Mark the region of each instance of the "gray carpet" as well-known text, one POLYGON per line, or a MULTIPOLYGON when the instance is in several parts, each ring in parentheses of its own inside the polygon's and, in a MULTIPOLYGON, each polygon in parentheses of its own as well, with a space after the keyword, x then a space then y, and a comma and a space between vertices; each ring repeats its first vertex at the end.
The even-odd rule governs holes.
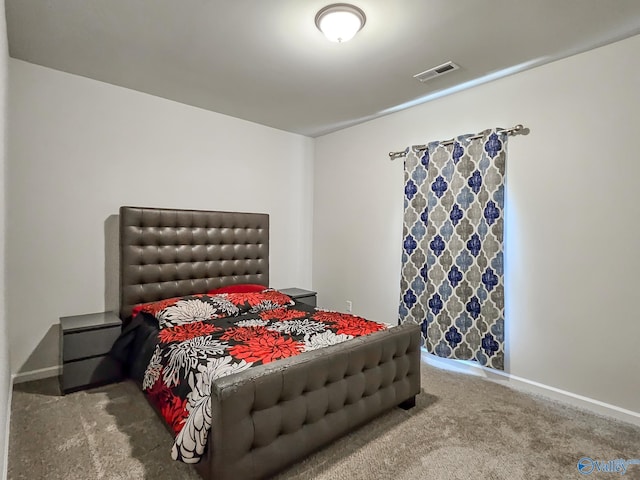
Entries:
MULTIPOLYGON (((423 390, 414 409, 407 412, 395 409, 278 475, 276 480, 361 480, 384 479, 406 480, 455 479, 536 479, 609 478, 640 479, 640 465, 630 465, 626 474, 599 472, 584 476, 577 471, 577 462, 583 455, 597 460, 640 459, 640 428, 515 391, 480 378, 439 370, 423 364, 422 373, 423 390)), ((55 378, 15 386, 13 395, 8 473, 8 479, 87 480, 100 479, 199 480, 193 467, 170 460, 172 438, 133 383, 126 382, 60 397, 55 378)))

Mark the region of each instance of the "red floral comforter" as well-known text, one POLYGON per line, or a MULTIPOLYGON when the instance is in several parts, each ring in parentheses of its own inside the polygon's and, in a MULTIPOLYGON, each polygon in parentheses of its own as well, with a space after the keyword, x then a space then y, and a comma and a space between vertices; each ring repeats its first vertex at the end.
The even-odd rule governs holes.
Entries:
POLYGON ((136 312, 155 316, 160 327, 159 341, 145 373, 143 389, 176 434, 171 458, 188 463, 197 463, 204 452, 211 422, 210 390, 214 379, 244 370, 257 365, 264 364, 384 329, 384 325, 349 314, 320 310, 301 304, 296 304, 287 296, 273 289, 258 293, 207 295, 197 295, 172 299, 140 307, 136 312))

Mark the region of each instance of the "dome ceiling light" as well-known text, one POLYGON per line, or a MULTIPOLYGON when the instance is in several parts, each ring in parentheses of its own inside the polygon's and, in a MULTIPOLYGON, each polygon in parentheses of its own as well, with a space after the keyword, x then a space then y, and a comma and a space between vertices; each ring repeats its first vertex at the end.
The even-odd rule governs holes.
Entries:
POLYGON ((329 5, 321 9, 317 14, 315 18, 316 27, 331 41, 341 43, 345 42, 353 38, 358 31, 363 27, 366 21, 366 17, 363 11, 359 8, 353 5, 344 3, 338 3, 329 5))

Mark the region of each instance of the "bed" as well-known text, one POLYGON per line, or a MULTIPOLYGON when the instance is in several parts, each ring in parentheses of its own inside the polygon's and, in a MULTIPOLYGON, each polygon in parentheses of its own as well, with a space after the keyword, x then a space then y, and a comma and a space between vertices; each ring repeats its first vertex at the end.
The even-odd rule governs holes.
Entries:
MULTIPOLYGON (((212 380, 210 390, 211 428, 203 455, 194 466, 205 480, 258 479, 270 476, 393 407, 411 408, 420 389, 420 330, 418 325, 401 325, 257 366, 212 380)), ((120 313, 128 337, 125 363, 130 376, 140 384, 143 380, 159 330, 140 314, 131 319, 136 306, 174 298, 200 295, 213 289, 240 284, 256 284, 269 286, 269 216, 265 214, 128 207, 120 207, 120 313)), ((310 308, 296 305, 297 310, 310 309, 308 315, 314 315, 310 308)))

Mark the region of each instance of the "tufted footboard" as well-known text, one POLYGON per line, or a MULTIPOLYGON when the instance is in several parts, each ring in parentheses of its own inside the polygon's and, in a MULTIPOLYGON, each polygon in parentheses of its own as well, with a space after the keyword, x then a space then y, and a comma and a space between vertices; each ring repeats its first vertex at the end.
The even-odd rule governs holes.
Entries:
POLYGON ((211 405, 213 420, 207 455, 197 467, 204 479, 219 480, 260 479, 273 474, 396 405, 410 406, 420 388, 420 356, 421 334, 418 325, 403 325, 343 343, 282 360, 218 379, 213 383, 211 405))

